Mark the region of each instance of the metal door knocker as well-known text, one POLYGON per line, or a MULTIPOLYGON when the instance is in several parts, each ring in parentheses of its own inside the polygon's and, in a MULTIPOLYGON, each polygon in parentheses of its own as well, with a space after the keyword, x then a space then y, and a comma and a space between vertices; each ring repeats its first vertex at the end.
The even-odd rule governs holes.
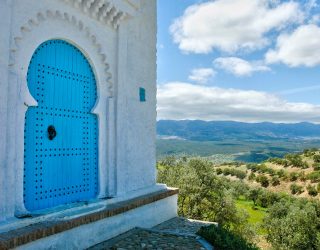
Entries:
POLYGON ((54 126, 52 125, 50 125, 47 130, 48 134, 49 141, 50 140, 52 140, 56 137, 57 133, 54 126))

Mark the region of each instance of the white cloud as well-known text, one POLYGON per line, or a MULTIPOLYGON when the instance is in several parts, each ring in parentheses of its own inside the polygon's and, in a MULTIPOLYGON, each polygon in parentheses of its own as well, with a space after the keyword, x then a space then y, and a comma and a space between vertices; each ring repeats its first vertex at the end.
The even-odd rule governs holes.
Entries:
POLYGON ((211 77, 215 76, 216 72, 213 69, 209 68, 197 68, 192 70, 190 75, 189 76, 189 80, 191 80, 197 83, 202 84, 206 84, 211 77))
POLYGON ((310 67, 315 66, 320 64, 320 27, 313 24, 309 24, 307 25, 303 25, 299 27, 290 34, 283 34, 278 37, 275 49, 269 50, 266 54, 266 63, 283 63, 291 67, 304 66, 310 67))
POLYGON ((250 62, 237 57, 221 57, 214 60, 213 63, 215 67, 222 69, 228 72, 237 76, 249 76, 253 74, 251 73, 262 71, 270 71, 271 69, 260 62, 250 62))
POLYGON ((217 49, 228 52, 235 52, 241 49, 250 50, 258 49, 266 46, 269 42, 266 34, 273 30, 278 30, 290 24, 299 23, 304 19, 304 14, 300 9, 300 5, 296 2, 291 1, 282 3, 272 0, 217 0, 193 5, 186 9, 185 14, 174 21, 170 28, 175 43, 179 44, 179 48, 185 52, 204 53, 208 53, 215 49, 217 49))
POLYGON ((320 106, 304 103, 295 103, 284 100, 277 96, 263 92, 232 89, 195 85, 187 83, 173 82, 158 86, 158 119, 174 119, 178 120, 187 119, 216 120, 231 120, 249 122, 260 122, 264 121, 277 122, 299 122, 301 121, 320 122, 320 106))

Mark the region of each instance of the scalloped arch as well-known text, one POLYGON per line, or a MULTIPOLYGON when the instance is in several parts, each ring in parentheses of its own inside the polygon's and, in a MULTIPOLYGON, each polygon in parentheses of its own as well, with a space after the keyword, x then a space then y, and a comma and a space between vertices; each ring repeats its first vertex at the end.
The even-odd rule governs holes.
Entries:
POLYGON ((103 52, 101 44, 97 40, 96 36, 91 32, 90 28, 86 26, 82 21, 77 19, 74 15, 71 15, 66 12, 62 12, 58 10, 54 11, 48 10, 46 11, 37 13, 36 17, 30 19, 24 24, 20 28, 20 34, 14 37, 14 48, 11 49, 10 65, 8 66, 14 67, 18 65, 17 60, 15 55, 19 50, 23 39, 26 34, 32 32, 33 28, 39 25, 46 20, 53 19, 59 19, 63 21, 67 22, 75 27, 80 31, 84 33, 86 37, 90 40, 92 44, 95 48, 98 54, 103 67, 104 79, 103 77, 102 82, 107 82, 108 93, 109 97, 113 97, 113 88, 112 75, 109 71, 110 67, 107 61, 107 55, 103 52))

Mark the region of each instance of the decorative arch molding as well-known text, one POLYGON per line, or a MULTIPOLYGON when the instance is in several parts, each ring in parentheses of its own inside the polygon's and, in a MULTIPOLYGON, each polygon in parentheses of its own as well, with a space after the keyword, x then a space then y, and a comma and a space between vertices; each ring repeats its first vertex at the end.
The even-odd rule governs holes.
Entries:
MULTIPOLYGON (((117 29, 118 28, 120 23, 128 14, 123 11, 117 6, 116 6, 115 2, 108 0, 61 0, 66 3, 71 5, 78 9, 79 9, 84 13, 89 15, 93 18, 104 24, 105 24, 109 25, 115 29, 117 29)), ((133 11, 126 8, 129 13, 130 11, 132 16, 133 11)))
MULTIPOLYGON (((19 31, 20 33, 14 36, 13 48, 11 49, 10 66, 14 68, 17 71, 23 70, 26 76, 27 69, 25 69, 26 62, 22 59, 20 54, 22 47, 26 46, 25 38, 35 30, 39 28, 45 21, 51 20, 56 20, 61 21, 72 27, 76 29, 77 32, 81 32, 88 41, 90 41, 92 47, 95 53, 100 60, 100 64, 101 64, 103 68, 104 76, 99 80, 103 83, 107 83, 107 89, 109 97, 113 97, 113 88, 112 75, 109 70, 110 70, 110 66, 107 60, 106 54, 103 50, 101 45, 98 41, 96 36, 91 31, 89 27, 85 26, 83 22, 73 15, 66 12, 62 12, 58 10, 54 11, 49 10, 37 13, 36 17, 30 19, 24 24, 20 27, 19 31)), ((68 39, 67 36, 71 35, 60 30, 64 27, 59 26, 58 31, 61 35, 56 34, 62 39, 68 39)), ((79 48, 84 54, 88 55, 88 51, 84 51, 84 49, 79 43, 75 43, 73 39, 69 39, 69 41, 79 48)), ((25 102, 27 106, 31 106, 35 104, 33 100, 29 97, 25 102)), ((58 38, 53 35, 51 30, 47 40, 54 38, 58 38)), ((37 43, 33 51, 35 50, 39 43, 37 43)), ((29 57, 29 61, 30 60, 32 53, 29 57)), ((92 57, 92 53, 88 58, 92 57)), ((46 29, 43 33, 46 34, 46 29)), ((90 62, 92 63, 92 59, 90 62)))
POLYGON ((96 104, 91 113, 98 115, 99 131, 99 198, 110 196, 113 191, 111 191, 110 176, 110 167, 114 168, 112 159, 114 153, 111 149, 115 148, 114 143, 114 122, 115 117, 113 92, 114 86, 112 80, 111 67, 107 61, 107 57, 101 44, 92 30, 81 21, 77 17, 66 12, 49 10, 37 13, 34 18, 30 18, 27 22, 20 26, 12 36, 10 56, 10 82, 16 83, 17 87, 15 123, 17 127, 13 135, 15 145, 13 149, 15 157, 15 187, 17 191, 15 195, 15 215, 29 214, 24 206, 23 197, 24 140, 24 125, 25 113, 28 107, 37 105, 36 101, 29 92, 26 77, 31 57, 38 46, 45 41, 53 39, 62 39, 72 44, 82 51, 87 58, 91 65, 95 75, 98 95, 96 104))

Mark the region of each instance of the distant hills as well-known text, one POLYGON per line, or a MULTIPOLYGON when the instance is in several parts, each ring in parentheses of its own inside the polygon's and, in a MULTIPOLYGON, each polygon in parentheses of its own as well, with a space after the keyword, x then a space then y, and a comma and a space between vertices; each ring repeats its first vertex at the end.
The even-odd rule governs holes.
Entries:
POLYGON ((216 121, 188 120, 177 121, 173 120, 161 120, 157 122, 157 133, 160 139, 181 139, 193 141, 212 141, 233 140, 237 140, 241 141, 246 140, 263 140, 302 139, 320 139, 320 125, 306 122, 291 124, 263 122, 264 123, 249 123, 229 121, 216 121))

